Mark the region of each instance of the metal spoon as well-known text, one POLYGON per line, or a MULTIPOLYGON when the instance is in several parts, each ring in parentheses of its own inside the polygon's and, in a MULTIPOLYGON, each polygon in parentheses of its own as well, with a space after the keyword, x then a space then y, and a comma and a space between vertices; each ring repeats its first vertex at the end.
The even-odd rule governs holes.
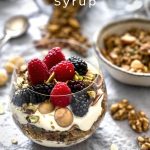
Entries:
POLYGON ((4 28, 4 35, 0 42, 0 52, 2 48, 11 38, 16 38, 24 34, 27 30, 29 26, 29 24, 28 20, 25 16, 19 15, 20 16, 15 16, 6 21, 4 28))

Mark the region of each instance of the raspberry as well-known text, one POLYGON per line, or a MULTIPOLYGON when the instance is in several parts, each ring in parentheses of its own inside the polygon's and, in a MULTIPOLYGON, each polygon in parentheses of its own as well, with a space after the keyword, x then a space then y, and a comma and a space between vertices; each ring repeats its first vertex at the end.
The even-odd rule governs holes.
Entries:
POLYGON ((32 59, 28 64, 28 78, 32 85, 35 85, 40 83, 44 83, 44 81, 48 79, 49 75, 48 69, 46 65, 40 60, 36 58, 37 59, 32 59))
POLYGON ((75 56, 71 56, 73 57, 69 58, 69 61, 72 62, 73 66, 74 64, 75 70, 76 71, 80 74, 78 75, 85 75, 87 73, 88 69, 86 62, 81 59, 82 58, 75 56))
POLYGON ((65 56, 64 55, 61 51, 61 48, 57 47, 55 47, 51 49, 46 56, 43 61, 47 66, 49 70, 54 66, 60 62, 64 60, 65 60, 65 56))
POLYGON ((81 93, 81 94, 73 96, 73 98, 71 104, 71 108, 74 114, 75 115, 81 117, 83 117, 88 111, 90 103, 90 98, 87 93, 81 93))
POLYGON ((68 106, 71 102, 72 96, 67 94, 71 94, 71 90, 70 89, 67 85, 66 83, 62 82, 58 82, 54 87, 51 93, 50 98, 51 102, 56 106, 64 107, 68 106))
POLYGON ((69 86, 72 92, 73 93, 83 90, 85 88, 85 84, 81 81, 75 81, 71 80, 69 81, 68 81, 67 85, 69 86))
POLYGON ((55 77, 57 81, 61 81, 65 82, 65 81, 73 79, 75 73, 74 66, 70 61, 63 61, 61 62, 55 66, 54 65, 54 70, 53 70, 55 74, 55 77))

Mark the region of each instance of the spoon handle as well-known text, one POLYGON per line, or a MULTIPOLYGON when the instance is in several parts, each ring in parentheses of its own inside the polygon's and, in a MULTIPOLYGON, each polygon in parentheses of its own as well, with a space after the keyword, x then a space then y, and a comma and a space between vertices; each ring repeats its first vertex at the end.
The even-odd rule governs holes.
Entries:
POLYGON ((0 53, 4 45, 8 42, 11 37, 7 34, 3 35, 5 36, 0 40, 0 53))

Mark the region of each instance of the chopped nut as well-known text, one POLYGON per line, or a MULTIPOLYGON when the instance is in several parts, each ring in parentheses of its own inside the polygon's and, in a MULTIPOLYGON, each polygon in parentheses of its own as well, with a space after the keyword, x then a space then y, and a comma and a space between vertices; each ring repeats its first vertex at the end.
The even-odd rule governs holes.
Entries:
POLYGON ((55 116, 54 114, 55 119, 59 126, 63 127, 67 127, 71 125, 73 121, 73 115, 71 111, 67 108, 60 108, 55 111, 55 116))
POLYGON ((28 104, 24 104, 22 107, 25 113, 30 114, 32 114, 36 112, 37 108, 37 107, 32 104, 26 105, 28 104))
POLYGON ((150 55, 150 43, 147 43, 143 44, 140 48, 140 52, 145 55, 150 55))
POLYGON ((7 62, 4 66, 5 70, 6 68, 7 73, 13 73, 14 69, 15 69, 15 65, 13 63, 7 62))
POLYGON ((7 73, 4 69, 0 69, 0 86, 4 86, 7 82, 8 81, 8 77, 7 73))
POLYGON ((23 73, 27 71, 27 65, 25 64, 21 66, 20 69, 21 73, 23 73))
POLYGON ((141 133, 139 132, 144 132, 148 130, 149 128, 149 121, 145 113, 141 111, 139 112, 135 112, 135 110, 133 110, 129 112, 128 117, 129 123, 132 129, 135 131, 141 133))
POLYGON ((96 92, 94 91, 87 91, 87 94, 91 97, 89 98, 95 99, 96 97, 96 92))
POLYGON ((75 81, 82 81, 83 80, 83 76, 79 75, 76 71, 75 73, 74 78, 75 81))
POLYGON ((54 105, 53 104, 49 102, 44 102, 46 103, 41 103, 38 108, 39 112, 43 114, 46 114, 52 112, 54 109, 54 105))
POLYGON ((127 44, 131 44, 135 42, 136 41, 136 37, 133 36, 129 34, 126 34, 122 36, 121 39, 123 43, 127 44))
POLYGON ((49 82, 53 81, 54 77, 55 77, 55 73, 53 72, 50 76, 46 82, 47 83, 51 83, 49 82))
POLYGON ((20 87, 22 87, 24 81, 23 77, 17 77, 17 85, 20 87))
POLYGON ((39 120, 39 116, 31 115, 29 116, 27 116, 26 119, 29 123, 37 123, 39 120))
POLYGON ((131 68, 135 69, 133 70, 143 69, 144 65, 138 60, 135 60, 131 62, 131 68))
POLYGON ((18 141, 16 139, 12 139, 11 142, 13 144, 18 144, 18 141))
POLYGON ((110 109, 111 114, 113 118, 113 119, 118 120, 123 120, 128 118, 128 113, 135 108, 131 105, 129 103, 127 99, 124 99, 122 100, 121 101, 117 103, 112 105, 110 109))

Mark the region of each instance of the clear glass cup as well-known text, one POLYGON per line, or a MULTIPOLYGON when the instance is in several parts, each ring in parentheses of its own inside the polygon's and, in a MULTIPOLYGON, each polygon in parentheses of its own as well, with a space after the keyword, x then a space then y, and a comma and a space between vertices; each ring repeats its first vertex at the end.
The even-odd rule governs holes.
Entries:
MULTIPOLYGON (((73 111, 71 104, 64 108, 56 107, 54 108, 51 104, 50 100, 56 97, 56 95, 50 95, 42 93, 30 88, 31 86, 27 86, 28 82, 27 81, 27 72, 25 66, 17 70, 13 73, 11 89, 10 97, 11 97, 10 107, 12 114, 12 116, 16 124, 20 129, 23 133, 26 136, 34 142, 44 146, 51 147, 65 147, 73 145, 81 142, 85 140, 93 134, 99 126, 100 123, 106 111, 106 103, 107 95, 103 76, 99 68, 95 67, 93 63, 91 57, 88 57, 84 59, 87 62, 90 73, 88 72, 83 78, 85 85, 88 84, 85 88, 78 92, 67 95, 57 95, 57 98, 67 98, 73 101, 73 98, 79 98, 81 101, 83 95, 88 95, 88 102, 89 108, 87 113, 82 117, 76 116, 73 111), (59 116, 61 113, 61 117, 59 116)), ((79 49, 79 48, 84 49, 89 49, 83 46, 76 43, 73 43, 66 41, 59 40, 59 44, 57 40, 57 43, 51 40, 51 44, 61 46, 63 51, 65 55, 69 57, 75 54, 72 50, 73 47, 79 49)), ((45 56, 45 51, 41 50, 41 58, 43 58, 43 53, 45 56)), ((93 55, 95 62, 99 61, 93 55)), ((54 85, 56 81, 51 81, 54 85)))

